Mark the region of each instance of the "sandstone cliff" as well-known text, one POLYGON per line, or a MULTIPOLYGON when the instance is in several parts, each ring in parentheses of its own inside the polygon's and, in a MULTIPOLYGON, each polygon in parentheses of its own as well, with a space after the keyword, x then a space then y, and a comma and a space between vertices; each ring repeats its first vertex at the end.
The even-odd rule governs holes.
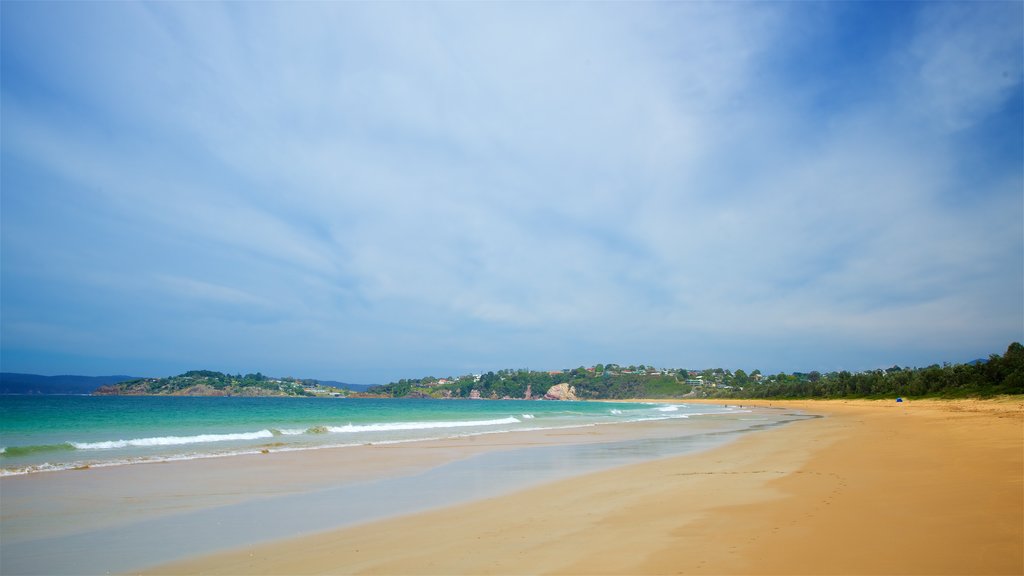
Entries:
POLYGON ((550 387, 544 397, 550 400, 578 400, 576 393, 575 388, 566 383, 562 383, 550 387))

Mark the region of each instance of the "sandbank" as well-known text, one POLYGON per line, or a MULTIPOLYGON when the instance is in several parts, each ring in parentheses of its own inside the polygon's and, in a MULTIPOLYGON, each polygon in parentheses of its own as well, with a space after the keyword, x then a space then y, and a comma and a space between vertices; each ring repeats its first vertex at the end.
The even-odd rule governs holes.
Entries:
POLYGON ((808 412, 825 416, 751 434, 716 449, 602 471, 465 504, 182 561, 152 569, 149 574, 1024 574, 1024 398, 1011 397, 986 401, 733 401, 808 412))

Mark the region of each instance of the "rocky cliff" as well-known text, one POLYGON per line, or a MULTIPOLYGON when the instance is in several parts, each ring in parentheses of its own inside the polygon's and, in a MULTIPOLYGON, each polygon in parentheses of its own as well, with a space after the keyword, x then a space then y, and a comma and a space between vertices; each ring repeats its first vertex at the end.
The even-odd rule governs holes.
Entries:
POLYGON ((578 400, 575 388, 566 383, 562 383, 550 387, 544 397, 545 399, 554 400, 578 400))

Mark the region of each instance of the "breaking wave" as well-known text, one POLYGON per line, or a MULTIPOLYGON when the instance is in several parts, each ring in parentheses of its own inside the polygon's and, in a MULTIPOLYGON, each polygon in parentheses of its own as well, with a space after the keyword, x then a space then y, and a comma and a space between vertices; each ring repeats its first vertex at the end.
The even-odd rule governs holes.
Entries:
POLYGON ((328 432, 337 433, 375 432, 386 431, 411 430, 421 430, 443 428, 478 427, 520 423, 519 419, 510 416, 505 418, 486 420, 455 421, 396 422, 392 423, 350 424, 343 426, 326 426, 328 432))
POLYGON ((98 442, 69 442, 75 449, 84 450, 105 450, 132 447, 169 446, 228 441, 241 441, 268 438, 276 436, 271 430, 265 429, 256 432, 224 434, 205 434, 190 436, 170 436, 98 442))
POLYGON ((36 454, 49 452, 68 451, 76 449, 71 443, 60 443, 58 444, 35 445, 21 446, 13 446, 0 448, 0 456, 12 457, 25 456, 36 454))

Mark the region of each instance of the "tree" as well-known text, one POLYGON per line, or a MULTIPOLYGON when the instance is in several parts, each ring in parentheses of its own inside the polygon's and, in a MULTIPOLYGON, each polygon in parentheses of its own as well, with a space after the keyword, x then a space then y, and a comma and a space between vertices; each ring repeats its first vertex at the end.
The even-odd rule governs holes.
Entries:
POLYGON ((735 384, 741 386, 745 386, 749 384, 749 378, 744 370, 738 368, 733 375, 733 380, 735 384))

